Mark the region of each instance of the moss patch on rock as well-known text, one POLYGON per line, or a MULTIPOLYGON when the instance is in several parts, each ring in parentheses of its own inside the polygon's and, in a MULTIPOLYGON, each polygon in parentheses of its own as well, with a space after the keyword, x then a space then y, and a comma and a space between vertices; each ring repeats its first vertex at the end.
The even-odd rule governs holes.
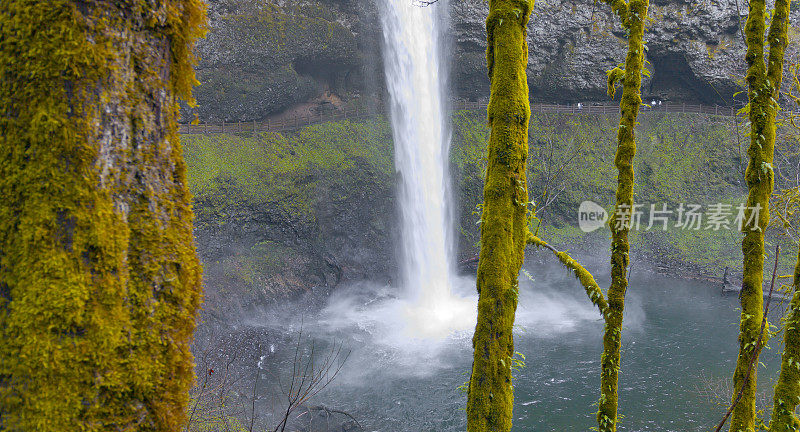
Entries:
MULTIPOLYGON (((189 184, 195 196, 196 232, 208 276, 230 293, 240 289, 245 299, 271 298, 305 290, 317 284, 333 283, 340 271, 344 279, 363 276, 392 278, 394 244, 396 240, 393 153, 390 125, 384 118, 360 122, 345 121, 322 124, 284 134, 184 136, 189 184), (344 254, 356 255, 381 244, 377 259, 341 260, 344 254), (260 255, 281 255, 277 265, 260 255), (332 251, 328 262, 317 251, 332 251), (265 250, 255 246, 261 241, 265 250)), ((577 227, 577 209, 583 200, 593 200, 610 211, 613 203, 616 171, 613 166, 616 118, 574 114, 532 114, 529 130, 529 150, 532 162, 527 167, 528 183, 543 222, 538 235, 560 250, 579 256, 608 250, 608 229, 585 233, 577 227)), ((680 114, 644 113, 639 118, 636 190, 638 204, 663 204, 674 211, 680 202, 706 205, 720 202, 735 205, 747 194, 742 180, 745 152, 738 144, 731 118, 680 114)), ((701 231, 671 229, 664 233, 657 224, 650 232, 631 231, 631 240, 637 247, 632 258, 637 268, 644 262, 668 271, 701 276, 719 276, 728 266, 734 274, 741 265, 740 236, 735 230, 701 231)), ((477 252, 486 145, 490 133, 481 112, 459 111, 452 115, 453 139, 450 161, 453 178, 460 259, 471 257, 477 252)))
POLYGON ((383 278, 392 273, 392 237, 394 213, 394 183, 391 130, 384 118, 363 122, 344 121, 319 124, 286 134, 198 135, 185 136, 189 185, 195 196, 196 233, 206 272, 208 305, 220 312, 228 305, 244 305, 262 303, 311 289, 335 285, 338 281, 375 277, 383 278))

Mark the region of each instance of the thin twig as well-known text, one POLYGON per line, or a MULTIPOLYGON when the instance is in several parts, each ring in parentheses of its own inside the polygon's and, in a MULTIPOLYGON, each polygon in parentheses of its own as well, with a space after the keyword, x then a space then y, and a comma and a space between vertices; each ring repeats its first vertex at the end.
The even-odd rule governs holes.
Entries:
POLYGON ((249 432, 253 431, 255 416, 256 393, 257 386, 259 377, 259 372, 257 371, 254 378, 253 389, 252 403, 250 425, 249 432))
POLYGON ((308 413, 311 418, 311 411, 314 410, 324 411, 328 413, 336 413, 344 415, 348 417, 355 422, 358 427, 364 429, 357 420, 357 419, 347 412, 340 410, 329 408, 323 405, 316 406, 306 406, 306 412, 298 416, 298 418, 308 413))
POLYGON ((208 370, 205 375, 201 389, 193 408, 189 418, 187 422, 186 430, 188 432, 192 422, 198 405, 201 399, 207 383, 208 377, 210 376, 210 372, 208 370))

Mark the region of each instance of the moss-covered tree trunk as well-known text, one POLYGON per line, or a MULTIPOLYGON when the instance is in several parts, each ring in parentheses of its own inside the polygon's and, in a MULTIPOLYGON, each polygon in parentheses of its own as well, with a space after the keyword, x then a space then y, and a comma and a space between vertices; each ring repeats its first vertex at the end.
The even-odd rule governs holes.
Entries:
POLYGON ((484 189, 484 203, 481 221, 481 247, 477 277, 477 287, 479 295, 477 323, 473 339, 474 357, 468 392, 467 416, 469 432, 498 431, 508 432, 512 425, 513 391, 511 373, 511 361, 514 351, 512 328, 514 323, 518 293, 518 275, 523 261, 528 232, 526 213, 528 200, 526 176, 526 163, 528 148, 528 124, 530 116, 526 70, 528 54, 526 27, 534 3, 529 0, 490 0, 487 22, 487 58, 491 89, 488 117, 491 132, 488 149, 488 165, 484 189))
POLYGON ((0 367, 0 429, 11 431, 177 431, 182 426, 194 369, 189 346, 200 298, 200 267, 193 244, 190 198, 185 185, 185 167, 176 126, 177 98, 190 99, 194 78, 191 48, 204 26, 205 10, 200 0, 167 0, 155 3, 63 0, 5 0, 0 3, 0 145, 0 367))
POLYGON ((633 211, 633 190, 634 182, 633 159, 636 151, 635 130, 641 99, 641 84, 644 61, 643 35, 649 0, 633 0, 626 2, 619 0, 610 3, 615 13, 620 17, 622 24, 628 31, 628 49, 624 70, 616 68, 608 72, 609 92, 613 97, 616 80, 621 80, 623 87, 621 102, 621 117, 618 132, 618 144, 615 159, 618 175, 615 210, 610 220, 610 226, 612 234, 611 257, 611 284, 607 294, 608 308, 604 312, 605 324, 603 340, 604 349, 601 358, 601 391, 598 406, 597 420, 600 432, 616 431, 618 420, 618 378, 620 367, 621 336, 625 296, 628 285, 627 274, 630 247, 628 237, 633 211))
POLYGON ((772 165, 775 140, 778 91, 782 80, 783 59, 787 33, 789 6, 788 0, 777 0, 769 31, 769 53, 765 64, 765 21, 766 7, 765 0, 750 0, 749 13, 745 29, 748 47, 746 55, 749 104, 749 118, 751 125, 751 143, 748 151, 749 161, 745 176, 749 191, 744 221, 751 222, 743 227, 744 235, 742 249, 744 256, 739 343, 740 347, 733 379, 735 401, 739 391, 743 394, 733 410, 730 430, 749 432, 755 430, 755 397, 757 378, 757 368, 751 366, 758 363, 758 357, 762 344, 757 344, 763 318, 763 293, 764 233, 769 221, 769 199, 775 185, 772 165))
POLYGON ((792 287, 794 291, 787 313, 785 321, 784 346, 779 377, 775 390, 773 401, 773 408, 769 431, 774 432, 788 432, 800 430, 800 421, 795 414, 795 409, 800 403, 800 288, 800 252, 800 248, 794 270, 792 287))

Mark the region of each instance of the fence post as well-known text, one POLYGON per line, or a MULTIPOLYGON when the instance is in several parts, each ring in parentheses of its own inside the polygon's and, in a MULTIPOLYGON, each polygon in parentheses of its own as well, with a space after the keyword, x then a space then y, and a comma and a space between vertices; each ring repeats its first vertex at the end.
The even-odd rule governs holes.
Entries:
POLYGON ((687 112, 685 110, 686 104, 684 103, 686 102, 682 103, 682 113, 683 113, 687 112))
POLYGON ((222 121, 221 132, 224 133, 225 133, 225 124, 224 120, 222 121))

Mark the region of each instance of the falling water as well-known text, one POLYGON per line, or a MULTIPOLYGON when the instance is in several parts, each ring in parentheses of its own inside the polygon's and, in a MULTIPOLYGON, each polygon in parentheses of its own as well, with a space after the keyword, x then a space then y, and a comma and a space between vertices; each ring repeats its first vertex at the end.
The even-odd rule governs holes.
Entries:
POLYGON ((438 28, 446 5, 443 0, 430 7, 421 7, 408 0, 378 0, 382 5, 382 22, 384 37, 384 62, 388 90, 391 97, 391 115, 395 147, 395 165, 401 176, 400 201, 402 220, 402 278, 411 305, 407 311, 408 319, 418 333, 444 333, 464 325, 453 321, 463 321, 464 315, 469 316, 469 308, 450 292, 455 279, 448 240, 451 232, 451 223, 448 211, 448 179, 447 158, 450 140, 445 121, 444 86, 445 70, 441 61, 442 39, 438 28))

